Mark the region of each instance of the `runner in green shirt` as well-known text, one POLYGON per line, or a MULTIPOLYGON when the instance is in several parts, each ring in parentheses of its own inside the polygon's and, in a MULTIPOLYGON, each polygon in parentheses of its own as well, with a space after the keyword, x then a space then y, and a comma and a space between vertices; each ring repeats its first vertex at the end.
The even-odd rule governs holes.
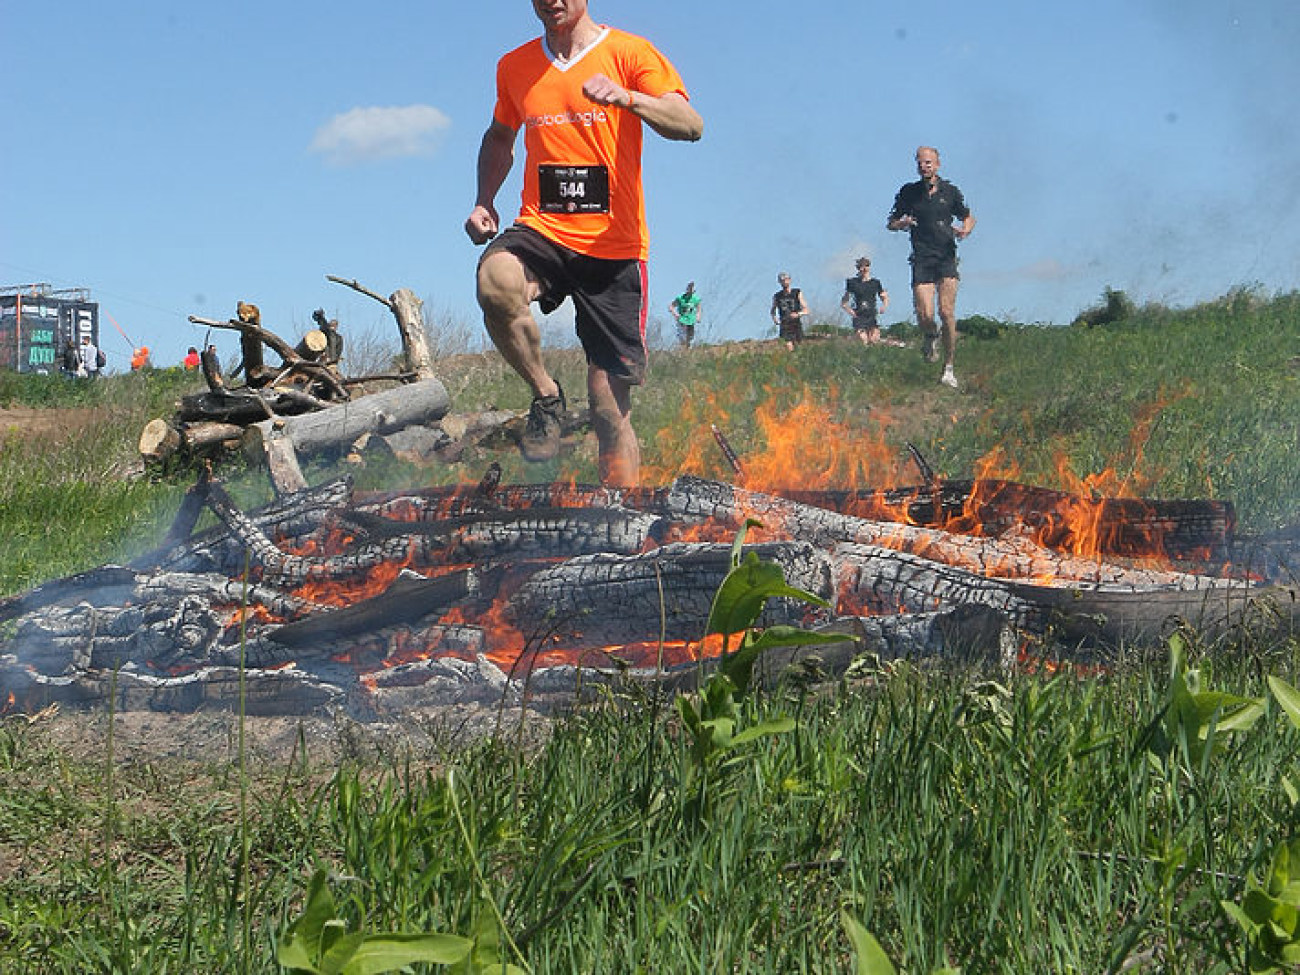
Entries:
POLYGON ((673 299, 670 309, 676 323, 679 344, 684 347, 690 347, 695 337, 696 327, 702 316, 702 300, 695 290, 695 283, 691 281, 682 294, 673 299))

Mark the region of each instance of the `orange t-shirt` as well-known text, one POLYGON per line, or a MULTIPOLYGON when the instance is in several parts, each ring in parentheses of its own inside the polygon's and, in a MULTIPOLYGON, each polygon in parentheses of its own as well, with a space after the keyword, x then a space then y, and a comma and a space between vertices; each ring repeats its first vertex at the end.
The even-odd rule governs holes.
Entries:
POLYGON ((673 65, 644 38, 604 26, 600 37, 569 63, 553 60, 541 37, 509 52, 498 63, 495 121, 515 131, 524 126, 526 161, 519 222, 577 253, 608 259, 647 259, 648 239, 641 177, 642 119, 619 107, 597 105, 582 95, 582 86, 591 76, 602 73, 630 91, 656 97, 672 91, 687 96, 683 82, 673 65))

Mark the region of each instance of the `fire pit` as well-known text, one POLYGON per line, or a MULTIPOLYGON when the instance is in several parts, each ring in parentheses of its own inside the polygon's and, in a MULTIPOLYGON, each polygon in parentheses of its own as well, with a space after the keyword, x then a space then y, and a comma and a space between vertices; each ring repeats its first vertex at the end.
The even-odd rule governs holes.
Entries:
POLYGON ((244 706, 250 714, 300 714, 334 708, 364 720, 418 706, 501 702, 546 707, 593 688, 623 681, 689 683, 721 645, 701 641, 714 592, 730 567, 731 541, 749 518, 758 520, 746 547, 782 566, 788 583, 825 599, 829 610, 786 599, 771 600, 760 622, 852 634, 853 644, 806 648, 766 663, 769 678, 791 664, 815 662, 833 674, 861 652, 891 659, 975 654, 1006 664, 1029 647, 1074 653, 1149 641, 1183 623, 1214 634, 1239 625, 1294 629, 1297 591, 1287 585, 1290 561, 1274 548, 1246 549, 1233 538, 1234 516, 1229 502, 1086 498, 1005 481, 943 481, 879 491, 762 493, 686 475, 663 488, 624 490, 561 484, 467 486, 362 495, 343 480, 295 492, 251 513, 239 510, 218 484, 203 479, 190 491, 170 533, 157 549, 126 566, 103 566, 0 602, 0 620, 13 620, 13 635, 0 658, 0 701, 29 712, 54 703, 136 710, 244 706), (213 529, 193 531, 204 508, 221 520, 213 529))

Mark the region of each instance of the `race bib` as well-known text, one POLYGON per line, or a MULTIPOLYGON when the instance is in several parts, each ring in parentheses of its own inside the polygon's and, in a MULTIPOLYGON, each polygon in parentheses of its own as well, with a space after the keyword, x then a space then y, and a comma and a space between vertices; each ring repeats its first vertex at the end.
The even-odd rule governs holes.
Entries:
POLYGON ((575 166, 538 165, 539 206, 541 211, 547 213, 608 213, 610 201, 608 168, 600 165, 575 166))

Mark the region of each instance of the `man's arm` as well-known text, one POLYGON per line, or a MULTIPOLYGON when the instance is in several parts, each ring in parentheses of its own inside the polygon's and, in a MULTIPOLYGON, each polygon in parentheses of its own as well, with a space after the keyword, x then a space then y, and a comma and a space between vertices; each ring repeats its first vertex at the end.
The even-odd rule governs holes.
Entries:
POLYGON ((889 303, 889 296, 887 291, 882 286, 880 293, 880 310, 882 313, 887 310, 889 303))
POLYGON ((961 224, 954 232, 957 239, 964 239, 969 236, 973 230, 976 223, 975 217, 968 212, 961 224))
POLYGON ((799 303, 800 305, 798 315, 801 317, 808 316, 810 312, 805 296, 800 288, 799 297, 799 303))
POLYGON ((632 91, 618 84, 603 74, 597 74, 588 79, 583 86, 583 93, 590 100, 598 104, 615 106, 633 112, 662 137, 674 141, 697 141, 702 137, 704 124, 701 116, 679 92, 670 92, 657 96, 632 91))
POLYGON ((855 316, 855 312, 851 305, 851 293, 847 290, 843 295, 841 301, 841 307, 843 311, 851 317, 855 316))
POLYGON ((515 131, 502 124, 494 119, 484 134, 479 153, 477 165, 477 186, 476 203, 465 224, 465 230, 475 244, 484 244, 499 232, 499 218, 494 203, 496 195, 512 168, 514 156, 515 131))
POLYGON ((908 230, 916 224, 916 220, 909 211, 910 207, 909 203, 905 198, 907 189, 905 185, 897 194, 886 223, 887 229, 891 231, 897 231, 908 230))

